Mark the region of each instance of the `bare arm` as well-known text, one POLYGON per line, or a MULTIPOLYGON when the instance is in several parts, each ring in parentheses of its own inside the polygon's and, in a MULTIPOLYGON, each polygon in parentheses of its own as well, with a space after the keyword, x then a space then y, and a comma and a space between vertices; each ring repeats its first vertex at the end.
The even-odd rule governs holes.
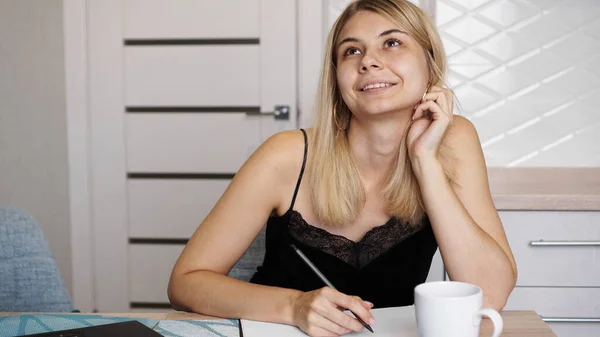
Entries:
POLYGON ((272 137, 256 151, 240 169, 218 202, 193 235, 176 263, 172 272, 168 290, 170 301, 174 307, 209 315, 223 317, 256 319, 291 324, 291 300, 299 291, 251 284, 226 276, 231 269, 256 237, 274 209, 278 208, 281 202, 281 190, 286 187, 287 174, 295 168, 297 161, 301 159, 299 154, 295 160, 288 160, 284 147, 290 144, 290 135, 279 134, 272 137))
POLYGON ((418 178, 427 211, 450 279, 476 284, 483 289, 485 306, 499 310, 503 308, 516 282, 517 270, 502 224, 496 210, 490 193, 485 162, 475 127, 467 120, 459 116, 455 116, 453 125, 446 137, 448 143, 456 160, 454 167, 455 175, 455 184, 450 185, 439 162, 427 159, 418 163, 419 169, 418 178))
POLYGON ((275 322, 297 326, 311 336, 336 336, 353 331, 359 331, 364 328, 357 320, 343 313, 338 307, 348 308, 361 316, 363 320, 371 322, 372 316, 368 311, 372 304, 327 287, 309 292, 252 284, 226 276, 264 226, 273 210, 285 211, 290 203, 301 165, 304 144, 300 132, 288 131, 273 136, 258 149, 241 168, 213 209, 192 236, 175 265, 169 282, 168 293, 172 305, 176 308, 213 316, 275 322))

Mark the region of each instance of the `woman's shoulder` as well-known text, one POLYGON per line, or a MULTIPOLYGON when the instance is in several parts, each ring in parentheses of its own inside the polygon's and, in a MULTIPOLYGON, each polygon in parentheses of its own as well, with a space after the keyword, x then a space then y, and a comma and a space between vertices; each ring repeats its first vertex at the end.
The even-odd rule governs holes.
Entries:
MULTIPOLYGON (((288 130, 276 133, 269 137, 257 150, 253 156, 272 169, 272 173, 275 174, 284 181, 290 181, 293 177, 293 182, 298 176, 304 159, 305 143, 305 139, 301 130, 288 130)), ((310 135, 311 129, 305 131, 310 135)))
POLYGON ((470 151, 474 148, 480 147, 480 141, 474 124, 468 119, 459 115, 454 115, 452 124, 448 131, 444 142, 451 148, 454 154, 459 154, 466 151, 466 152, 470 151))
POLYGON ((463 175, 459 172, 464 171, 465 167, 471 167, 474 165, 480 165, 480 162, 483 162, 483 152, 479 137, 475 125, 468 119, 459 115, 454 115, 452 125, 448 131, 444 143, 449 148, 451 160, 448 161, 451 171, 456 175, 463 175))
MULTIPOLYGON (((303 133, 299 128, 295 130, 287 130, 276 133, 269 137, 260 147, 257 151, 263 152, 271 160, 285 163, 296 158, 302 159, 305 148, 305 139, 303 133)), ((310 135, 311 130, 304 130, 310 135)))
POLYGON ((448 131, 447 140, 451 142, 472 142, 477 136, 476 128, 472 122, 467 118, 460 115, 454 115, 453 118, 452 125, 448 131))

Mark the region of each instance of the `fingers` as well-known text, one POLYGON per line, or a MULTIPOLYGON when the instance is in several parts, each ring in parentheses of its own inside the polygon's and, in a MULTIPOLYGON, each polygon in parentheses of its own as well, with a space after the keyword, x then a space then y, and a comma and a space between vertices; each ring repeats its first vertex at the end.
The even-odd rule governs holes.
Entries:
POLYGON ((454 97, 451 90, 440 87, 434 86, 429 89, 429 94, 438 94, 436 101, 442 108, 442 109, 450 114, 453 114, 454 97))
POLYGON ((360 297, 356 296, 352 296, 353 298, 361 303, 365 309, 369 310, 373 308, 374 306, 375 305, 371 302, 362 300, 360 297))
POLYGON ((430 101, 434 101, 435 102, 442 107, 446 107, 447 105, 446 97, 445 97, 444 93, 440 92, 430 92, 425 95, 423 100, 422 102, 430 101))
MULTIPOLYGON (((349 296, 334 290, 330 288, 325 288, 324 294, 328 299, 331 302, 335 305, 345 308, 351 311, 364 321, 371 325, 375 324, 374 318, 367 308, 368 304, 364 303, 359 297, 349 296), (329 289, 329 291, 325 290, 329 289)), ((335 310, 331 317, 326 317, 338 324, 356 331, 360 331, 365 327, 357 320, 349 315, 339 311, 335 310)))
POLYGON ((435 101, 427 101, 423 103, 422 103, 418 106, 417 107, 413 115, 412 119, 415 120, 421 118, 425 115, 427 111, 431 113, 434 120, 435 119, 440 119, 440 115, 442 115, 447 116, 438 104, 437 105, 435 101))
MULTIPOLYGON (((342 329, 347 329, 350 331, 360 331, 364 328, 361 323, 354 318, 342 311, 338 310, 332 306, 333 310, 327 310, 323 312, 318 312, 325 320, 338 327, 342 329)), ((339 332, 338 330, 334 330, 334 332, 339 332)))
POLYGON ((326 309, 324 308, 318 308, 308 314, 307 320, 310 326, 314 326, 327 331, 336 335, 342 335, 356 330, 348 328, 346 324, 340 320, 331 319, 333 315, 340 315, 347 316, 342 312, 332 307, 326 309))
MULTIPOLYGON (((358 301, 368 310, 372 309, 374 306, 375 305, 371 302, 363 300, 359 297, 357 296, 353 296, 351 297, 355 299, 358 301)), ((343 311, 347 309, 340 306, 336 306, 338 310, 343 311)))
POLYGON ((447 98, 445 94, 445 92, 432 92, 427 94, 426 94, 423 101, 432 101, 436 103, 441 108, 444 113, 448 114, 452 114, 452 111, 450 106, 448 103, 447 98))
POLYGON ((305 293, 299 297, 294 305, 294 323, 310 336, 338 336, 354 331, 362 331, 365 327, 353 316, 344 310, 349 309, 358 317, 370 324, 374 324, 374 319, 372 315, 369 311, 373 306, 372 302, 364 301, 359 297, 355 296, 349 296, 329 287, 325 287, 317 290, 305 293))

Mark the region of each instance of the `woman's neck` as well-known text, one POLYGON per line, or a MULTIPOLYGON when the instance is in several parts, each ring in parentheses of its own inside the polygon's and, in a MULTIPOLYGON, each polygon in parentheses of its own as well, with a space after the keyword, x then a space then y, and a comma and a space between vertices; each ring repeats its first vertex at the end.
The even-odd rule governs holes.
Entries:
POLYGON ((395 113, 394 117, 363 120, 352 118, 348 132, 348 139, 350 150, 358 168, 366 183, 377 184, 381 182, 387 175, 391 167, 395 162, 398 155, 401 142, 409 122, 410 115, 395 113))

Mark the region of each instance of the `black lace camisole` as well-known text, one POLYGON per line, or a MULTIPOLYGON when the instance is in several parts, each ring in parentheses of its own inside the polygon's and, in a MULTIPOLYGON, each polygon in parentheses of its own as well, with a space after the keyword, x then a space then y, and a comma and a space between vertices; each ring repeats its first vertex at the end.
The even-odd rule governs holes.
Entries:
POLYGON ((323 288, 324 284, 289 246, 290 242, 302 251, 332 283, 340 291, 349 295, 356 295, 375 304, 375 308, 412 305, 414 301, 413 289, 416 285, 425 282, 437 244, 427 216, 418 226, 412 226, 392 217, 387 223, 369 230, 358 243, 341 236, 333 234, 309 224, 304 220, 301 214, 293 209, 306 164, 308 143, 305 130, 301 129, 305 140, 304 160, 290 207, 286 213, 281 216, 272 216, 268 221, 266 231, 266 249, 263 263, 251 279, 251 283, 308 291, 323 288))

